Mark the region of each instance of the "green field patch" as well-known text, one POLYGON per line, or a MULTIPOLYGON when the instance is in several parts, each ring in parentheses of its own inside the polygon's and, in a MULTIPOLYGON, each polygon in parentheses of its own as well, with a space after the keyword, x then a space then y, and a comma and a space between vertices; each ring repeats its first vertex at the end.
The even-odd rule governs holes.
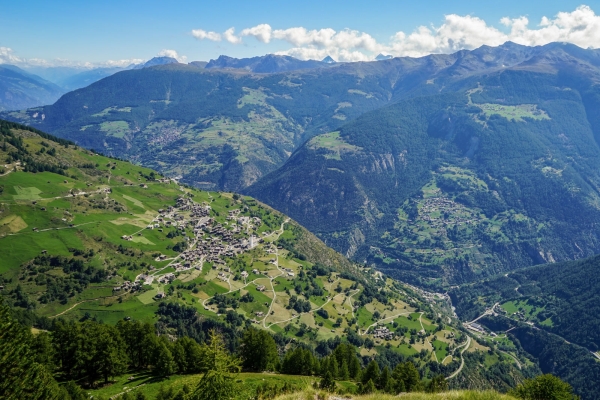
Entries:
MULTIPOLYGON (((111 114, 109 113, 120 112, 131 112, 132 107, 126 107, 118 108, 119 107, 115 106, 106 108, 105 109, 98 113, 90 115, 93 117, 101 117, 111 114)), ((89 128, 90 125, 85 126, 89 128)), ((84 130, 86 129, 81 129, 84 130)))
POLYGON ((150 304, 154 302, 154 297, 158 294, 160 287, 158 284, 152 284, 152 289, 145 292, 135 297, 144 304, 150 304))
POLYGON ((10 215, 0 220, 0 233, 7 231, 11 233, 19 232, 21 230, 25 229, 28 225, 20 216, 16 215, 10 215))
POLYGON ((228 290, 223 287, 212 281, 210 281, 208 282, 198 288, 203 291, 211 297, 218 293, 226 293, 228 290))
POLYGON ((36 187, 28 187, 14 186, 14 189, 17 194, 13 196, 13 200, 37 200, 41 198, 39 195, 42 191, 36 187))
POLYGON ((400 344, 397 348, 400 353, 406 356, 411 356, 418 353, 418 352, 414 347, 409 344, 405 344, 407 343, 403 344, 400 344))
POLYGON ((494 115, 499 115, 513 122, 525 122, 524 118, 530 118, 536 120, 549 120, 550 118, 544 110, 538 109, 536 104, 506 105, 487 103, 482 104, 473 104, 482 110, 487 117, 494 115))
POLYGON ((122 197, 127 200, 134 204, 135 205, 141 208, 145 208, 144 207, 143 203, 136 199, 130 196, 123 194, 122 197))
POLYGON ((2 262, 0 262, 0 273, 6 272, 14 268, 18 268, 22 264, 40 254, 45 249, 49 254, 69 256, 71 253, 67 250, 70 248, 83 248, 82 242, 77 236, 75 230, 66 229, 64 230, 54 230, 24 235, 6 236, 0 239, 0 246, 2 249, 2 262))
POLYGON ((353 94, 365 96, 367 99, 375 97, 373 95, 360 90, 354 89, 350 89, 349 88, 348 93, 353 94))
POLYGON ((240 100, 239 99, 237 107, 240 108, 244 107, 246 105, 265 105, 267 96, 263 91, 245 87, 243 88, 244 94, 240 100))
POLYGON ((143 236, 133 236, 132 239, 133 242, 137 243, 141 243, 151 245, 155 245, 155 244, 143 236))
POLYGON ((432 344, 434 346, 437 359, 441 362, 448 354, 448 343, 441 341, 436 339, 432 344))
POLYGON ((398 325, 398 326, 407 328, 409 331, 414 328, 417 332, 422 329, 418 319, 419 313, 414 313, 416 314, 416 318, 414 318, 412 314, 410 319, 409 320, 408 316, 403 316, 405 315, 399 317, 394 320, 398 325))
POLYGON ((359 326, 364 327, 368 326, 374 323, 375 322, 373 319, 373 314, 363 307, 360 307, 355 313, 356 316, 358 321, 359 326))
POLYGON ((155 313, 158 309, 158 303, 146 304, 141 304, 137 299, 133 298, 120 303, 116 302, 108 306, 103 305, 101 301, 96 301, 88 302, 74 309, 72 313, 66 314, 78 318, 82 318, 87 312, 92 317, 96 317, 97 319, 109 324, 115 324, 119 321, 128 317, 134 320, 138 320, 151 323, 155 322, 157 318, 155 313))
POLYGON ((125 121, 105 121, 100 124, 100 130, 107 133, 107 135, 119 138, 124 138, 126 134, 130 133, 129 124, 125 121))
POLYGON ((340 132, 337 131, 317 136, 309 141, 309 146, 314 149, 318 149, 320 148, 328 150, 330 152, 324 156, 326 158, 340 160, 343 152, 356 152, 362 150, 362 148, 345 142, 340 136, 340 132))

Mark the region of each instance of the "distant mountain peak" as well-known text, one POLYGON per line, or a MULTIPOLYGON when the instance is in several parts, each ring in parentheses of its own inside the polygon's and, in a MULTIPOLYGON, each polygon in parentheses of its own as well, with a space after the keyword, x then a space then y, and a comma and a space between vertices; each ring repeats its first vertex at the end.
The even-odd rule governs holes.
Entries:
POLYGON ((207 69, 237 69, 257 73, 273 73, 304 69, 321 68, 326 67, 320 61, 312 60, 300 60, 290 56, 273 54, 266 54, 268 55, 240 59, 222 55, 215 60, 210 60, 205 67, 207 69))
POLYGON ((160 56, 162 57, 155 57, 143 64, 140 64, 134 67, 134 69, 141 69, 159 65, 163 65, 175 63, 179 63, 178 62, 175 58, 164 56, 160 56))
POLYGON ((381 53, 377 55, 375 59, 377 61, 379 61, 391 59, 394 57, 391 55, 385 55, 381 53))
POLYGON ((324 58, 321 62, 329 64, 337 63, 336 62, 332 57, 328 55, 328 56, 324 58))

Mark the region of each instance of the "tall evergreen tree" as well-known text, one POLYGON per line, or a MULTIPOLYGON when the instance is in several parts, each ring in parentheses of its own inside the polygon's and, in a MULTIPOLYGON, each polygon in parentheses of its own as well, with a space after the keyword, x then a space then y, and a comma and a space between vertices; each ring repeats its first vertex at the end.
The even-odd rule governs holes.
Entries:
POLYGON ((393 390, 397 393, 406 391, 407 392, 418 391, 421 387, 421 383, 420 376, 418 371, 413 363, 409 361, 410 362, 400 363, 397 365, 392 373, 392 378, 394 379, 396 386, 393 390))
POLYGON ((389 387, 391 379, 391 374, 389 369, 388 366, 385 366, 380 375, 378 382, 376 386, 379 390, 389 391, 389 387))
POLYGON ((349 370, 351 377, 356 380, 359 380, 362 370, 360 362, 356 354, 354 354, 350 361, 349 370))
POLYGON ((213 329, 210 333, 210 341, 207 351, 207 371, 203 376, 194 391, 190 396, 190 400, 229 400, 235 397, 236 392, 233 374, 240 372, 240 360, 231 356, 226 349, 222 339, 213 329))
POLYGON ((329 371, 335 379, 339 377, 339 367, 337 361, 337 360, 334 356, 330 356, 332 357, 329 357, 329 371))
POLYGON ((348 367, 348 364, 346 359, 343 359, 339 370, 339 377, 341 380, 345 380, 345 381, 350 379, 350 375, 348 367))
POLYGON ((437 375, 432 378, 432 380, 428 383, 427 387, 427 391, 431 393, 436 393, 446 391, 448 390, 448 385, 446 380, 444 376, 442 375, 437 375))
POLYGON ((61 391, 53 377, 42 364, 35 361, 35 356, 30 349, 31 333, 11 317, 9 308, 0 301, 0 393, 3 398, 13 400, 30 399, 34 400, 57 399, 63 398, 61 391))
POLYGON ((332 392, 335 390, 336 384, 334 378, 331 373, 330 371, 326 371, 325 374, 319 384, 319 387, 324 390, 326 390, 332 392))
POLYGON ((273 338, 268 332, 251 327, 245 330, 242 340, 241 352, 240 353, 245 370, 262 372, 260 371, 274 370, 278 360, 277 346, 273 338))
POLYGON ((164 377, 168 376, 172 374, 176 371, 177 365, 173 356, 166 343, 160 341, 156 350, 153 373, 158 376, 164 377))
POLYGON ((365 384, 370 380, 371 380, 373 384, 379 381, 380 371, 379 366, 375 360, 372 360, 368 365, 364 372, 363 371, 362 379, 361 379, 363 384, 365 384))

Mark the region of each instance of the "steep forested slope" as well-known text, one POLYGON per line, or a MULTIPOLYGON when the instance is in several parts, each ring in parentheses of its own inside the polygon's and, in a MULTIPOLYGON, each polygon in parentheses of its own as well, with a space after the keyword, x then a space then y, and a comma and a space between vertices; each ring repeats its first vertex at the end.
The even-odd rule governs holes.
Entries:
POLYGON ((527 71, 516 68, 464 81, 465 88, 457 93, 419 97, 368 113, 334 132, 315 137, 294 153, 284 166, 250 188, 249 192, 300 221, 334 247, 350 256, 373 262, 391 274, 426 284, 459 282, 541 262, 565 260, 588 256, 600 250, 596 225, 600 217, 599 198, 600 171, 597 116, 593 111, 598 97, 593 74, 584 79, 581 74, 527 71))
POLYGON ((528 321, 545 330, 559 335, 572 342, 596 351, 600 350, 600 334, 597 329, 600 322, 599 314, 600 300, 600 283, 596 277, 600 271, 600 257, 596 256, 584 260, 542 265, 516 271, 503 276, 461 287, 450 292, 458 314, 465 319, 473 319, 495 303, 499 304, 496 308, 497 312, 505 315, 517 321, 528 321))

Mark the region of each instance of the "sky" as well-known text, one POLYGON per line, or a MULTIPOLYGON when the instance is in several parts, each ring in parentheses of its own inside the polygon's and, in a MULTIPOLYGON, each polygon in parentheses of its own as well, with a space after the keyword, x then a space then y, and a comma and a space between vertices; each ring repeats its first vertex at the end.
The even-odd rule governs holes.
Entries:
POLYGON ((173 56, 181 62, 206 61, 225 55, 238 58, 258 56, 271 53, 291 55, 303 59, 322 59, 328 54, 338 61, 372 60, 378 53, 417 57, 435 53, 448 53, 487 45, 496 46, 509 40, 526 45, 541 45, 555 41, 570 42, 585 48, 600 48, 600 0, 584 2, 565 0, 440 1, 436 0, 406 1, 303 0, 299 1, 230 1, 88 0, 84 1, 46 0, 0 0, 0 62, 24 66, 124 66, 160 55, 173 56))

